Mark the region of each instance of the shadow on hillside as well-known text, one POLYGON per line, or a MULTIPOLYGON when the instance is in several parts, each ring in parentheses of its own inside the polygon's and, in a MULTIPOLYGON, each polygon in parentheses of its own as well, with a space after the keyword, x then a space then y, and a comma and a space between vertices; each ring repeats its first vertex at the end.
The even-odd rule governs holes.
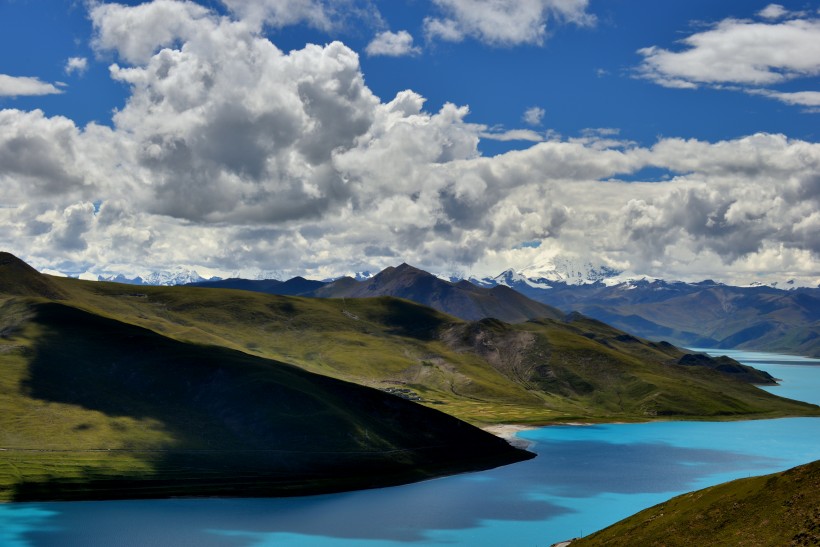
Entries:
MULTIPOLYGON (((451 417, 375 390, 308 373, 296 367, 223 348, 199 346, 170 340, 148 330, 58 304, 38 304, 34 320, 41 330, 22 390, 28 397, 71 405, 103 413, 109 418, 125 417, 157 423, 173 441, 134 447, 126 430, 117 446, 88 446, 93 454, 103 451, 113 460, 130 455, 150 464, 154 474, 119 472, 113 477, 98 469, 75 481, 56 478, 41 482, 25 482, 17 486, 15 500, 162 497, 169 495, 211 495, 242 496, 298 494, 395 484, 446 473, 485 468, 531 457, 451 417)), ((75 424, 63 434, 78 435, 88 427, 75 424)))
POLYGON ((391 329, 391 334, 410 337, 425 341, 437 339, 440 328, 447 323, 440 313, 430 308, 407 301, 394 298, 382 298, 384 313, 377 319, 391 329))

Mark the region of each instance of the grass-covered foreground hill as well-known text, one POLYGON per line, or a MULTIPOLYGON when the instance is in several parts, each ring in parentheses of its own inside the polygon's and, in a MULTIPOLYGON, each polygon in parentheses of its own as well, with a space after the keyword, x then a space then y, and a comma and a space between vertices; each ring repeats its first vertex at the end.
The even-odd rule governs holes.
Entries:
POLYGON ((768 546, 820 546, 820 462, 814 462, 777 474, 738 480, 682 495, 636 514, 586 538, 572 542, 572 547, 603 546, 643 546, 688 547, 694 545, 716 545, 757 547, 768 546))
POLYGON ((658 417, 711 419, 820 414, 818 407, 775 397, 750 384, 772 382, 766 374, 732 361, 693 356, 664 343, 650 343, 578 315, 513 324, 490 319, 470 323, 397 298, 328 299, 287 297, 241 291, 182 287, 141 287, 52 277, 40 274, 9 254, 0 253, 0 449, 0 488, 5 499, 200 494, 276 494, 365 487, 512 462, 527 456, 455 418, 473 423, 638 420, 658 417))
MULTIPOLYGON (((67 302, 27 296, 3 298, 0 310, 0 500, 129 498, 198 495, 285 495, 379 486, 510 463, 532 457, 497 438, 443 413, 380 391, 310 373, 291 365, 219 346, 178 341, 138 326, 81 309, 67 302)), ((15 272, 16 286, 0 275, 2 286, 21 293, 45 289, 52 297, 60 294, 57 283, 23 269, 15 272), (20 272, 42 283, 21 284, 20 272)))

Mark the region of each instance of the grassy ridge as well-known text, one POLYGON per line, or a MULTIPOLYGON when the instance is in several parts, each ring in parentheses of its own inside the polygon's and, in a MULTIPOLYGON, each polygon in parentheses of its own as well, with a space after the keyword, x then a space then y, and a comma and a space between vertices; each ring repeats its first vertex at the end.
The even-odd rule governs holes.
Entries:
POLYGON ((56 303, 28 304, 17 301, 4 303, 9 317, 17 317, 16 325, 9 321, 0 357, 0 489, 0 499, 60 499, 178 495, 260 495, 304 493, 384 485, 518 461, 529 456, 494 437, 449 416, 378 391, 305 372, 299 368, 225 348, 179 342, 138 327, 56 303))
POLYGON ((814 462, 777 474, 738 480, 682 495, 636 514, 586 538, 571 542, 573 547, 598 546, 686 546, 703 544, 714 545, 770 546, 791 545, 820 545, 820 462, 814 462))
POLYGON ((678 365, 684 353, 672 346, 641 341, 596 321, 573 315, 568 320, 546 319, 513 325, 491 320, 465 322, 407 301, 386 297, 358 299, 319 299, 277 296, 242 291, 185 287, 143 287, 58 279, 59 286, 72 302, 90 311, 132 323, 184 342, 217 345, 293 364, 310 371, 373 387, 408 389, 424 403, 476 424, 516 421, 536 423, 575 420, 642 420, 663 417, 695 418, 770 417, 819 414, 817 406, 783 400, 743 382, 704 367, 678 365))
POLYGON ((312 299, 193 287, 146 287, 51 278, 0 255, 0 449, 0 499, 68 499, 181 495, 284 495, 383 485, 512 462, 529 456, 459 420, 475 424, 631 420, 663 418, 718 419, 820 414, 820 407, 775 397, 747 383, 754 369, 708 359, 690 358, 672 345, 646 342, 579 315, 511 325, 491 319, 468 323, 405 300, 387 297, 359 299, 312 299), (392 391, 421 405, 369 387, 392 391))

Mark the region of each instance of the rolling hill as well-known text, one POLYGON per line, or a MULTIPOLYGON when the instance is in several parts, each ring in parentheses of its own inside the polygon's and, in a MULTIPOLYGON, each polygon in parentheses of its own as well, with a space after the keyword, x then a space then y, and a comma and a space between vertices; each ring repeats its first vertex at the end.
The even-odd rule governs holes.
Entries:
POLYGON ((512 324, 493 319, 467 322, 409 301, 386 296, 370 298, 303 298, 225 289, 136 286, 45 276, 7 254, 0 256, 0 447, 0 466, 6 498, 167 495, 181 493, 263 495, 362 487, 399 482, 513 461, 526 456, 456 418, 478 425, 506 422, 533 423, 687 418, 728 419, 820 414, 817 406, 777 398, 749 383, 772 383, 772 377, 733 361, 690 354, 668 344, 647 342, 578 314, 512 324))
POLYGON ((52 280, 3 255, 0 275, 0 377, 0 500, 125 498, 206 495, 291 495, 388 485, 515 462, 533 456, 446 414, 380 391, 304 371, 297 367, 219 346, 178 341, 147 329, 51 299, 60 280, 52 280))
POLYGON ((601 420, 648 419, 655 416, 724 417, 792 415, 816 412, 815 406, 785 401, 753 387, 749 382, 771 383, 773 379, 735 362, 693 356, 668 344, 647 342, 578 314, 512 324, 492 319, 464 321, 409 301, 386 296, 369 298, 309 298, 262 294, 245 291, 183 287, 143 287, 42 276, 65 294, 65 303, 92 313, 144 328, 181 342, 222 347, 291 364, 315 373, 398 393, 476 424, 516 421, 547 422, 574 419, 601 420))
POLYGON ((703 545, 778 546, 782 545, 807 546, 820 544, 820 462, 816 461, 781 473, 738 480, 682 495, 638 513, 588 537, 572 541, 572 547, 613 546, 676 546, 703 545))

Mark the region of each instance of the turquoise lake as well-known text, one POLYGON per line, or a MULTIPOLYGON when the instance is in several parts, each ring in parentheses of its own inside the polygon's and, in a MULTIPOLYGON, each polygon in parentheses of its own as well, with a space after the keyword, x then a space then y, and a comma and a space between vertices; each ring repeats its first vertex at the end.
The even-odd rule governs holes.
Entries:
MULTIPOLYGON (((0 545, 4 547, 43 546, 77 547, 98 546, 300 546, 367 547, 429 545, 507 546, 547 546, 558 541, 589 534, 635 512, 675 495, 736 478, 775 472, 820 458, 820 417, 719 423, 675 422, 549 427, 523 432, 520 436, 533 442, 537 459, 480 473, 466 474, 398 487, 323 496, 283 499, 220 499, 0 504, 0 545)), ((820 404, 820 361, 793 356, 720 350, 724 354, 767 371, 782 381, 780 386, 766 389, 779 395, 820 404)))

